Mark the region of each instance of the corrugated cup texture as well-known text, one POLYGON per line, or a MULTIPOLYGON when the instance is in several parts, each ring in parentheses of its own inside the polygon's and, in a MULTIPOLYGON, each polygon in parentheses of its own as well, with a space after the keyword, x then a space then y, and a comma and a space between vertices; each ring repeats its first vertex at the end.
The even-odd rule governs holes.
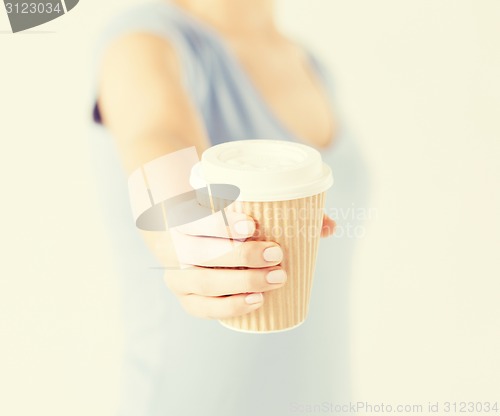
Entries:
POLYGON ((315 269, 315 265, 322 224, 325 192, 314 196, 292 200, 273 202, 246 202, 236 201, 225 209, 248 214, 257 221, 257 231, 252 239, 259 240, 275 241, 280 245, 284 253, 284 257, 281 265, 287 273, 288 278, 286 284, 281 288, 264 293, 264 305, 252 313, 219 321, 225 326, 236 330, 254 332, 270 332, 286 330, 299 325, 306 319, 315 269))

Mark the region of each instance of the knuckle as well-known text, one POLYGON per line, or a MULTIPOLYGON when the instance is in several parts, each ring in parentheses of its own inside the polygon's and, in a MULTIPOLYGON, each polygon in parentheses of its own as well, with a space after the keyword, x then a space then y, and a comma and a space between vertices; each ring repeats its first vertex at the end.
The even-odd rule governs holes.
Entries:
POLYGON ((237 248, 238 254, 238 264, 241 265, 246 265, 248 264, 249 256, 246 244, 242 244, 237 248))
POLYGON ((198 273, 194 278, 193 287, 196 293, 202 295, 210 295, 213 291, 212 287, 213 285, 212 279, 209 278, 209 276, 205 276, 201 273, 198 273))
POLYGON ((247 271, 244 276, 242 280, 242 293, 248 293, 254 291, 255 284, 255 280, 252 272, 247 271))
POLYGON ((177 251, 177 259, 180 264, 189 265, 194 263, 192 262, 188 252, 182 248, 177 251))
POLYGON ((211 302, 206 307, 206 312, 205 317, 208 319, 219 319, 221 318, 223 314, 217 306, 217 305, 211 302))
POLYGON ((239 264, 243 266, 251 266, 253 262, 253 258, 255 257, 253 252, 254 252, 256 248, 255 244, 252 243, 254 242, 246 242, 240 244, 238 249, 239 253, 239 264))
POLYGON ((267 286, 263 281, 262 275, 262 271, 251 270, 247 270, 244 280, 244 293, 258 292, 262 290, 263 288, 267 286))
POLYGON ((238 316, 244 313, 244 309, 239 296, 231 296, 231 301, 227 303, 225 313, 226 316, 231 317, 238 316))

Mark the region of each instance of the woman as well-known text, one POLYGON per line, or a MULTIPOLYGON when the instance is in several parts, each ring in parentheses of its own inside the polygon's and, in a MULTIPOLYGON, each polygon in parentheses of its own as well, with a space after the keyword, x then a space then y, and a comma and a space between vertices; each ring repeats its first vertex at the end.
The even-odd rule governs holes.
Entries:
MULTIPOLYGON (((224 141, 263 138, 299 141, 318 148, 335 172, 336 184, 328 196, 326 206, 346 209, 363 204, 364 173, 352 142, 337 134, 327 73, 321 65, 307 50, 283 36, 276 27, 273 0, 164 0, 138 6, 117 17, 108 27, 100 40, 96 63, 94 120, 101 125, 99 142, 95 154, 101 157, 102 174, 98 178, 105 197, 123 280, 126 339, 123 394, 120 415, 284 415, 304 411, 305 406, 348 400, 347 279, 353 238, 325 239, 321 243, 309 317, 303 325, 293 331, 264 335, 243 334, 225 329, 215 321, 194 318, 221 318, 247 313, 261 306, 266 292, 286 285, 286 278, 267 280, 266 270, 278 270, 282 254, 274 242, 266 242, 247 246, 250 271, 243 275, 235 256, 227 260, 224 280, 219 271, 200 268, 188 278, 184 271, 166 271, 163 280, 152 247, 164 246, 154 242, 150 251, 138 236, 128 209, 126 174, 154 158, 194 145, 200 154, 207 147, 224 141), (232 296, 220 297, 213 293, 227 293, 226 281, 239 281, 231 289, 232 296), (271 248, 275 256, 269 260, 264 253, 271 248), (256 292, 249 303, 244 292, 256 292), (196 286, 196 296, 184 296, 196 286)), ((334 222, 325 216, 322 235, 332 234, 334 222)), ((253 220, 248 217, 238 217, 232 223, 248 221, 247 233, 251 236, 253 220)), ((191 236, 194 246, 202 250, 205 238, 191 236)))

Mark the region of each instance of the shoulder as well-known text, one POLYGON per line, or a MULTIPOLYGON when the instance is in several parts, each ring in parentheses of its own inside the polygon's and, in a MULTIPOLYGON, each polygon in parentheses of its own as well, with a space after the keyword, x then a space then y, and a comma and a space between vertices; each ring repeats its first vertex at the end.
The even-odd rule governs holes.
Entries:
POLYGON ((97 72, 110 68, 117 75, 135 70, 142 70, 147 69, 151 72, 161 61, 165 65, 171 67, 180 61, 176 48, 179 44, 179 36, 175 16, 170 12, 166 1, 147 1, 147 2, 131 6, 117 13, 107 21, 98 36, 94 49, 94 56, 97 66, 97 72))
POLYGON ((204 90, 205 79, 203 64, 195 45, 200 45, 202 42, 193 42, 193 37, 202 35, 197 28, 186 19, 180 11, 166 0, 157 0, 139 4, 127 8, 114 15, 105 25, 99 34, 94 45, 93 54, 94 64, 97 73, 104 59, 109 60, 109 55, 112 54, 125 64, 141 57, 148 57, 148 61, 158 61, 166 56, 170 61, 175 60, 174 65, 180 65, 182 81, 195 97, 201 96, 204 90))
POLYGON ((167 39, 177 46, 181 45, 185 49, 194 51, 198 48, 202 48, 203 44, 208 42, 208 37, 206 32, 198 23, 179 7, 166 0, 157 0, 155 1, 150 1, 132 6, 120 11, 107 21, 98 35, 96 49, 102 49, 109 40, 128 32, 135 31, 146 32, 158 35, 167 39))
POLYGON ((132 6, 118 12, 106 22, 99 32, 95 42, 95 49, 98 53, 102 53, 111 41, 120 36, 133 32, 146 32, 156 34, 162 36, 167 36, 171 37, 178 29, 175 17, 170 10, 165 2, 153 1, 148 2, 132 6))
POLYGON ((150 74, 142 74, 151 76, 155 69, 159 68, 163 71, 177 67, 180 62, 171 43, 153 33, 145 31, 132 31, 123 33, 110 41, 102 58, 101 67, 110 68, 112 73, 116 76, 138 69, 149 69, 150 74))
POLYGON ((110 26, 124 24, 154 24, 167 18, 173 21, 175 20, 175 14, 173 9, 166 0, 160 0, 152 1, 150 0, 133 5, 123 9, 114 15, 109 21, 110 26))

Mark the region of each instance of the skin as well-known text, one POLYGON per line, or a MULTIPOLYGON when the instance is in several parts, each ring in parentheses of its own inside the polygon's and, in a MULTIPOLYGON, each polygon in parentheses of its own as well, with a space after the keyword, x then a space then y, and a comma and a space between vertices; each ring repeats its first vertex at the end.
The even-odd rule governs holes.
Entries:
MULTIPOLYGON (((145 163, 158 157, 194 145, 200 155, 210 144, 200 114, 183 87, 180 62, 172 46, 164 39, 150 33, 134 32, 119 37, 107 48, 100 70, 99 104, 104 124, 115 139, 125 172, 130 173, 145 163)), ((283 286, 286 282, 286 275, 279 265, 283 256, 280 246, 274 242, 246 241, 255 232, 255 222, 250 216, 237 213, 227 213, 232 236, 238 236, 240 240, 232 249, 208 263, 198 255, 214 249, 228 233, 220 215, 208 217, 175 231, 175 251, 171 233, 141 232, 148 246, 166 267, 165 282, 189 314, 202 318, 217 319, 246 314, 262 306, 267 292, 283 286), (181 268, 181 264, 193 267, 181 268)), ((195 17, 218 32, 235 55, 269 108, 288 130, 303 139, 304 143, 320 148, 329 146, 336 128, 327 99, 300 49, 278 31, 274 18, 274 5, 272 0, 177 0, 178 5, 195 17)), ((322 238, 334 233, 335 222, 325 215, 323 222, 322 238)))

